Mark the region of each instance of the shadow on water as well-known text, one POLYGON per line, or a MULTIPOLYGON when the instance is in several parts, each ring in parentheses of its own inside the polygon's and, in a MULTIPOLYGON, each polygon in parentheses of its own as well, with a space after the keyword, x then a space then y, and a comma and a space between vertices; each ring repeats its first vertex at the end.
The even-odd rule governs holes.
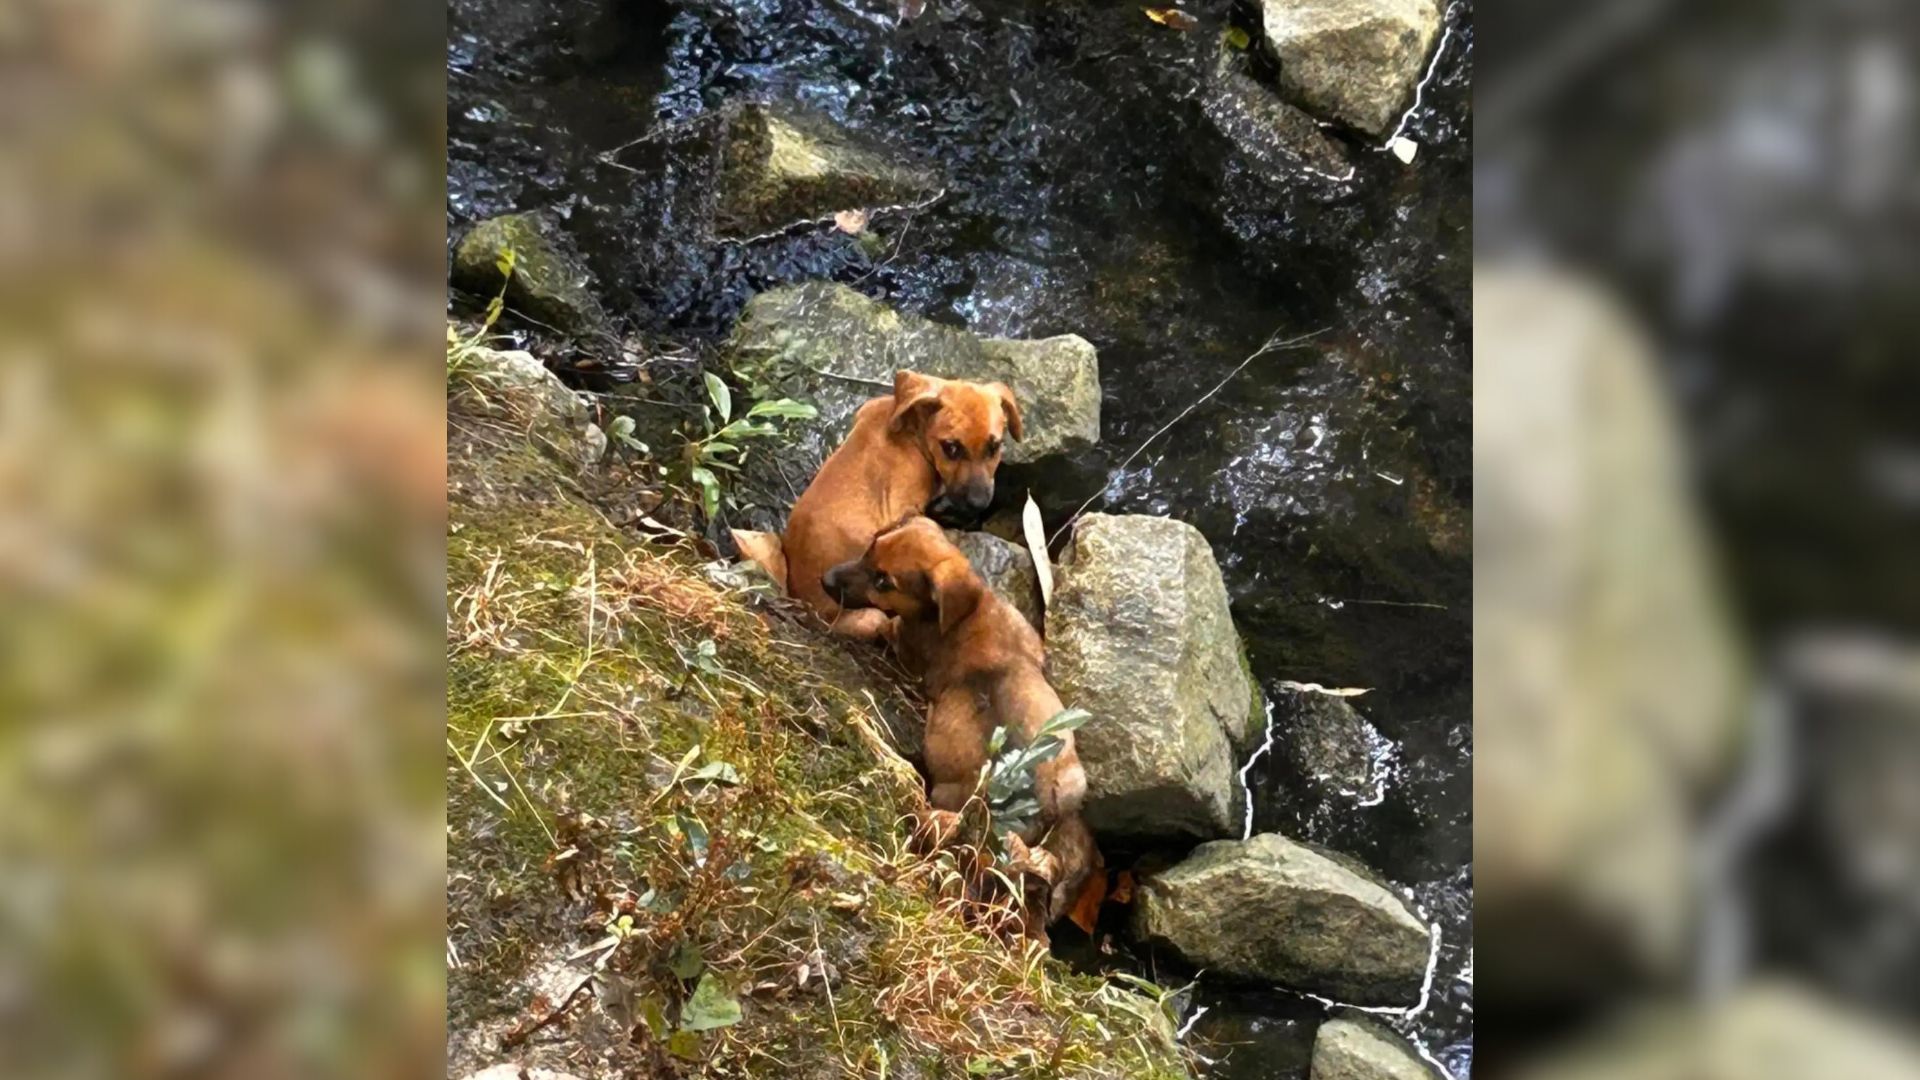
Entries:
MULTIPOLYGON (((705 4, 452 0, 449 45, 449 231, 512 210, 548 209, 579 245, 606 304, 629 333, 716 342, 750 295, 779 283, 832 278, 936 320, 999 336, 1083 335, 1100 349, 1104 445, 1074 470, 1001 484, 1014 497, 1029 483, 1054 529, 1090 495, 1100 510, 1176 515, 1200 527, 1219 556, 1255 666, 1271 695, 1284 680, 1373 688, 1355 702, 1395 749, 1381 798, 1367 806, 1288 776, 1277 752, 1255 766, 1256 824, 1353 853, 1407 887, 1443 934, 1432 999, 1418 1016, 1393 1020, 1460 1076, 1470 1064, 1470 571, 1470 3, 1454 5, 1447 49, 1405 133, 1422 145, 1412 167, 1347 132, 1326 132, 1354 167, 1349 180, 1275 163, 1271 151, 1208 121, 1227 27, 1258 28, 1252 8, 1220 1, 1189 5, 1201 26, 1185 34, 1151 23, 1136 4, 1050 0, 937 2, 904 24, 894 2, 766 0, 705 4), (712 237, 712 113, 734 100, 800 101, 942 174, 947 194, 926 209, 875 215, 868 243, 816 225, 743 245, 712 237), (1311 343, 1259 358, 1121 471, 1108 472, 1269 339, 1313 332, 1311 343)), ((1194 1033, 1222 1076, 1303 1076, 1321 1005, 1278 992, 1207 983, 1194 1033)))

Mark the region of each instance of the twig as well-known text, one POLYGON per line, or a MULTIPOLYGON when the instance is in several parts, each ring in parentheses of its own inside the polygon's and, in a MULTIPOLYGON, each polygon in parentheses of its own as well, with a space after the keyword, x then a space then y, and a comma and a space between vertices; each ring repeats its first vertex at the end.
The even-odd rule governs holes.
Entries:
POLYGON ((1109 474, 1099 491, 1082 503, 1068 519, 1048 539, 1049 548, 1092 505, 1102 498, 1115 477, 1126 469, 1146 448, 1177 423, 1214 396, 1254 360, 1269 353, 1295 347, 1326 332, 1329 328, 1323 328, 1277 343, 1272 336, 1258 349, 1245 358, 1216 385, 1153 433, 1109 474))
POLYGON ((878 380, 844 374, 800 364, 806 370, 823 377, 837 379, 847 382, 881 388, 891 393, 893 388, 892 382, 878 380))

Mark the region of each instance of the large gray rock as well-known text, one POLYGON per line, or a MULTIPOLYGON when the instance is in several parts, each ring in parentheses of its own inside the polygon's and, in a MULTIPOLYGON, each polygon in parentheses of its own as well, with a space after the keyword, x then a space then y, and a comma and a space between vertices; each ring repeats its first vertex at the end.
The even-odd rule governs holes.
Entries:
POLYGON ((453 284, 477 295, 491 297, 500 291, 503 279, 498 266, 508 249, 516 255, 505 297, 508 308, 567 334, 586 336, 604 332, 608 318, 591 288, 591 276, 556 225, 543 214, 531 212, 505 215, 480 222, 465 235, 456 248, 453 269, 453 284))
POLYGON ((1281 88, 1308 110, 1327 119, 1341 121, 1378 136, 1387 135, 1410 100, 1441 25, 1442 14, 1437 0, 1262 0, 1262 24, 1266 42, 1279 61, 1281 88))
POLYGON ((1530 268, 1476 273, 1474 284, 1474 665, 1476 914, 1486 932, 1477 940, 1477 992, 1485 1001, 1575 999, 1678 975, 1691 955, 1687 934, 1697 907, 1690 851, 1694 809, 1724 778, 1741 744, 1747 712, 1744 665, 1703 545, 1670 406, 1662 397, 1645 344, 1622 314, 1587 284, 1530 268))
POLYGON ((1241 811, 1231 747, 1245 741, 1261 720, 1262 705, 1231 617, 1220 571, 1205 537, 1184 521, 1150 516, 1091 514, 1079 520, 1057 570, 1053 602, 1046 614, 1050 675, 1064 700, 1093 714, 1076 739, 1090 785, 1084 815, 1095 831, 1141 837, 1218 837, 1236 832, 1241 811))
POLYGON ((974 569, 1002 599, 1011 604, 1038 630, 1043 630, 1042 603, 1037 572, 1031 555, 1025 546, 986 532, 950 530, 945 534, 967 557, 974 569))
POLYGON ((592 409, 537 358, 525 351, 501 351, 479 346, 462 352, 460 361, 449 365, 449 392, 470 413, 508 421, 549 455, 567 464, 589 466, 601 460, 607 448, 607 435, 593 422, 592 409))
POLYGON ((1309 1080, 1438 1080, 1438 1075, 1406 1042, 1390 1031, 1372 1022, 1342 1018, 1326 1021, 1316 1032, 1309 1080))
POLYGON ((1861 1080, 1907 1080, 1920 1075, 1920 1049, 1909 1033, 1884 1025, 1858 1009, 1850 1009, 1797 985, 1770 982, 1749 986, 1722 1003, 1700 1006, 1671 1002, 1646 1005, 1618 1021, 1608 1023, 1569 1046, 1562 1044, 1532 1061, 1503 1072, 1517 1080, 1861 1080))
POLYGON ((1246 841, 1216 841, 1198 846, 1186 860, 1141 882, 1134 900, 1132 930, 1138 940, 1171 949, 1192 965, 1244 979, 1261 980, 1359 1005, 1412 1004, 1419 995, 1431 950, 1430 932, 1397 894, 1357 864, 1274 834, 1259 834, 1246 841))
POLYGON ((714 224, 719 235, 737 237, 756 235, 824 217, 843 210, 868 209, 918 202, 938 192, 938 181, 926 170, 901 164, 880 149, 835 126, 831 120, 795 106, 776 107, 753 103, 733 107, 723 116, 721 182, 714 224))
POLYGON ((1013 389, 1022 412, 1025 438, 1007 444, 1004 461, 1011 464, 1056 460, 1091 448, 1100 436, 1100 389, 1098 359, 1092 344, 1073 334, 1038 340, 984 338, 893 309, 836 283, 812 282, 762 292, 747 302, 729 344, 729 367, 760 397, 783 396, 811 402, 820 411, 817 420, 785 424, 778 462, 764 459, 749 468, 749 482, 767 505, 787 506, 846 433, 860 404, 891 392, 895 370, 909 369, 944 378, 1005 382, 1013 389))

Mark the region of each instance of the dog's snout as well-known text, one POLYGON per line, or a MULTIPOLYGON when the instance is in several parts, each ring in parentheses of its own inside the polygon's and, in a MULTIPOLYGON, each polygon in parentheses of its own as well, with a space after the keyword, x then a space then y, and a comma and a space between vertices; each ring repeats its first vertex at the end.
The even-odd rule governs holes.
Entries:
POLYGON ((971 483, 964 490, 964 504, 970 510, 976 512, 984 512, 991 504, 993 497, 994 489, 991 481, 971 483))
POLYGON ((822 576, 821 583, 825 592, 837 602, 844 602, 844 584, 845 578, 843 566, 836 566, 827 570, 822 576))

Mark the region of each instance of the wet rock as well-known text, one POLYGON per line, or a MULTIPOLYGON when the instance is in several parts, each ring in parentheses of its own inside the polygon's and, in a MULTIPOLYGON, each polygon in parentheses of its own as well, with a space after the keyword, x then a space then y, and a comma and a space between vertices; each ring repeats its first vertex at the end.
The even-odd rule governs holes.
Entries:
POLYGON ((1264 39, 1280 63, 1280 86, 1295 100, 1319 117, 1344 122, 1380 137, 1388 134, 1413 93, 1441 25, 1441 11, 1437 0, 1261 0, 1264 39))
POLYGON ((724 119, 719 199, 715 215, 715 230, 722 236, 747 237, 822 218, 842 210, 867 209, 920 202, 940 190, 936 178, 925 170, 900 164, 884 151, 837 127, 831 120, 797 107, 747 103, 731 108, 724 119))
POLYGON ((1342 148, 1326 136, 1311 116, 1283 100, 1249 74, 1244 53, 1223 46, 1212 80, 1208 83, 1201 108, 1211 124, 1266 175, 1281 176, 1303 166, 1330 177, 1346 176, 1352 167, 1342 148))
POLYGON ((1428 1066, 1404 1040, 1382 1026, 1366 1021, 1342 1018, 1324 1022, 1316 1032, 1309 1080, 1438 1080, 1438 1074, 1428 1066))
POLYGON ((1850 1080, 1903 1080, 1920 1075, 1920 1049, 1907 1034, 1887 1027, 1858 1010, 1846 1008, 1806 988, 1780 981, 1750 985, 1722 1003, 1700 1006, 1665 1004, 1640 1009, 1569 1046, 1562 1043, 1548 1054, 1504 1072, 1518 1080, 1821 1080, 1844 1077, 1850 1080))
POLYGON ((498 265, 508 250, 515 252, 514 270, 506 292, 506 307, 564 333, 580 336, 599 334, 606 329, 607 317, 591 288, 591 276, 556 225, 544 215, 532 212, 511 214, 485 220, 474 226, 460 241, 454 257, 453 284, 478 296, 490 297, 499 292, 502 280, 498 265))
POLYGON ((1694 809, 1727 773, 1741 740, 1748 708, 1744 666, 1684 485, 1685 468, 1671 411, 1662 398, 1644 342, 1617 309, 1588 284, 1532 269, 1522 272, 1485 271, 1475 274, 1474 532, 1474 789, 1476 918, 1499 930, 1477 944, 1478 995, 1495 1001, 1572 1001, 1679 974, 1689 956, 1688 928, 1696 908, 1688 850, 1694 809))
POLYGON ((1289 691, 1277 700, 1276 740, 1301 776, 1349 795, 1368 795, 1380 780, 1381 762, 1392 746, 1346 699, 1308 690, 1289 691))
POLYGON ((1073 334, 1035 341, 985 338, 894 310, 839 284, 811 282, 762 292, 746 304, 728 348, 732 372, 763 396, 783 396, 811 402, 820 411, 817 420, 785 424, 778 461, 764 455, 747 469, 749 485, 762 505, 783 508, 790 504, 824 458, 845 437, 860 404, 891 392, 894 371, 905 368, 943 377, 1007 382, 1021 407, 1026 438, 1006 444, 1005 463, 1056 462, 1093 446, 1100 436, 1098 356, 1090 343, 1073 334))
POLYGON ((1076 738, 1089 783, 1085 815, 1094 830, 1129 836, 1216 837, 1233 833, 1240 815, 1231 746, 1245 741, 1261 718, 1262 703, 1247 670, 1218 565, 1203 534, 1183 521, 1151 516, 1090 514, 1078 522, 1057 570, 1053 603, 1046 615, 1050 673, 1064 701, 1093 713, 1076 738))
POLYGON ((1011 604, 1039 631, 1043 626, 1042 605, 1037 572, 1031 555, 1025 546, 990 533, 947 530, 946 535, 967 557, 973 567, 1001 598, 1011 604))
POLYGON ((1202 844, 1184 861, 1141 882, 1134 901, 1132 931, 1137 940, 1170 949, 1191 965, 1238 978, 1265 981, 1359 1005, 1411 1004, 1419 995, 1430 953, 1430 933, 1399 896, 1356 863, 1273 834, 1260 834, 1246 841, 1226 840, 1202 844))
POLYGON ((473 413, 510 421, 546 452, 566 463, 588 467, 604 458, 607 446, 606 434, 592 422, 592 412, 584 401, 539 360, 526 351, 500 351, 484 348, 473 350, 456 372, 450 372, 451 392, 463 395, 463 407, 473 413))

